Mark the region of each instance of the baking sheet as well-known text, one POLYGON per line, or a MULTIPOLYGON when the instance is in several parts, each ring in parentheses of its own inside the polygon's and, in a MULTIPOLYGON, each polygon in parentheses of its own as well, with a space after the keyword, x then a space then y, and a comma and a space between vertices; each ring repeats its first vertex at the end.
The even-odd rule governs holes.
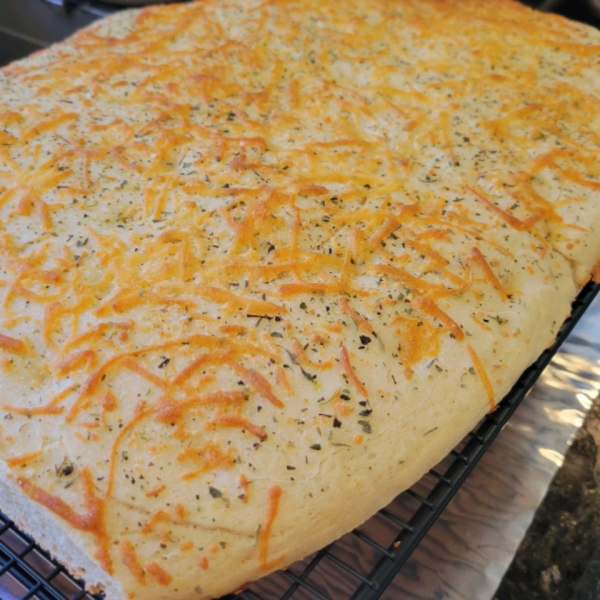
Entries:
POLYGON ((423 599, 456 600, 488 600, 492 598, 556 472, 562 464, 566 450, 592 404, 600 393, 600 297, 597 297, 522 404, 468 479, 382 597, 387 600, 423 599))

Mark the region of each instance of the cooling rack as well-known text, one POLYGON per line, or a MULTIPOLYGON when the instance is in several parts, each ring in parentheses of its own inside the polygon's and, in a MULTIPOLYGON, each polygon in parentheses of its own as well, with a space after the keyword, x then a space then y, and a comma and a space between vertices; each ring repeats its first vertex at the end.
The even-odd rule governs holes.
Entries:
MULTIPOLYGON (((363 525, 327 547, 282 571, 273 574, 255 583, 249 588, 221 600, 377 600, 382 594, 496 437, 600 290, 600 285, 591 283, 582 290, 573 304, 571 316, 562 327, 553 346, 544 351, 537 361, 527 369, 493 414, 489 415, 442 461, 410 489, 402 494, 363 525)), ((16 526, 0 512, 0 600, 103 600, 103 595, 92 595, 85 591, 84 583, 75 580, 28 536, 18 530, 16 526)))

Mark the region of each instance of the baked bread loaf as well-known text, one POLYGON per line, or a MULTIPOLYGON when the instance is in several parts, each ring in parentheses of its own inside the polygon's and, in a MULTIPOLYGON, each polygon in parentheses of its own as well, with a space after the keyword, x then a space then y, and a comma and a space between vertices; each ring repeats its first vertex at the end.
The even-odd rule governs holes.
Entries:
POLYGON ((61 43, 5 68, 0 75, 0 260, 2 295, 0 318, 0 506, 93 590, 105 590, 108 600, 186 600, 216 597, 310 553, 364 521, 438 461, 503 397, 523 370, 551 343, 578 289, 590 277, 600 257, 600 110, 600 35, 596 30, 531 10, 511 0, 208 0, 117 13, 61 43))

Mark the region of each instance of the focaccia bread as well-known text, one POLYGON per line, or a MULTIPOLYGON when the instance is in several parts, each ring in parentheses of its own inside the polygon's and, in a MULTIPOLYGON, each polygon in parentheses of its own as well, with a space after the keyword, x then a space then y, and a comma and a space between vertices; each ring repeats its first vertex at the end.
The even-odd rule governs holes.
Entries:
POLYGON ((208 0, 118 13, 58 45, 5 68, 0 75, 0 391, 0 507, 70 569, 112 600, 200 600, 221 595, 310 553, 364 521, 438 461, 503 397, 523 370, 552 342, 580 285, 590 277, 600 257, 600 103, 600 35, 592 29, 533 11, 509 0, 208 0))

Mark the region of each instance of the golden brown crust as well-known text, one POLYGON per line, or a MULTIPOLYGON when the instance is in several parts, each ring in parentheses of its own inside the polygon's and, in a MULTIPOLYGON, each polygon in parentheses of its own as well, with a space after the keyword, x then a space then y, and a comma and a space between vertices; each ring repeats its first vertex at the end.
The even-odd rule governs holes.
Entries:
POLYGON ((361 522, 440 459, 495 404, 554 337, 580 284, 600 259, 600 182, 596 60, 600 37, 595 31, 505 0, 484 4, 471 0, 353 0, 349 2, 210 0, 120 13, 50 49, 4 69, 0 78, 0 265, 4 293, 0 315, 1 455, 0 489, 17 521, 35 524, 40 541, 95 586, 108 586, 111 598, 186 599, 218 596, 308 553, 361 522))

